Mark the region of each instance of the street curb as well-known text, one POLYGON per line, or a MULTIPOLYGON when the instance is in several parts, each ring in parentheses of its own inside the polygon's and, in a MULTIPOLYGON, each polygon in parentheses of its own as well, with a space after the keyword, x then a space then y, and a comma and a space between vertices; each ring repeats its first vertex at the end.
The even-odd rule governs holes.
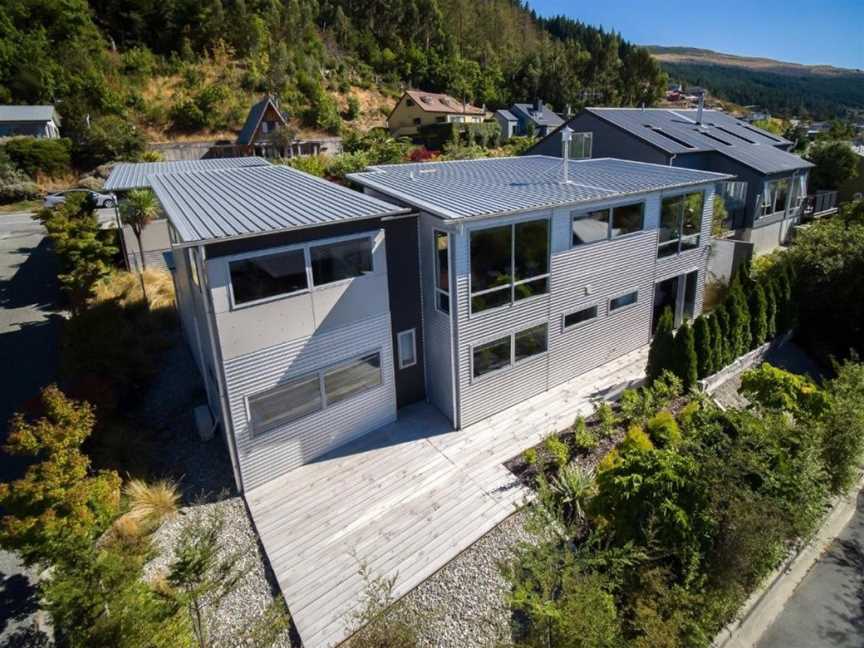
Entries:
POLYGON ((712 648, 753 648, 776 619, 801 582, 825 550, 849 522, 856 511, 859 491, 864 487, 864 475, 850 491, 838 498, 814 537, 786 560, 766 578, 762 585, 746 600, 735 619, 719 632, 712 643, 712 648))

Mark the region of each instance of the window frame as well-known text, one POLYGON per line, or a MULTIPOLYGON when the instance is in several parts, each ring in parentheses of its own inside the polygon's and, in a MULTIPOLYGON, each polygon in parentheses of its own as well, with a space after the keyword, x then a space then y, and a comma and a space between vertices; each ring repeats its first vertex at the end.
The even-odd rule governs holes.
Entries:
POLYGON ((351 400, 355 397, 382 387, 386 386, 387 382, 385 371, 383 347, 376 347, 344 359, 337 362, 322 366, 316 369, 285 378, 273 386, 244 396, 244 401, 247 427, 250 437, 254 440, 288 424, 293 423, 314 414, 325 412, 329 409, 351 400), (302 379, 311 379, 314 375, 317 379, 319 392, 320 407, 301 416, 285 421, 277 420, 264 426, 260 429, 256 429, 252 419, 251 400, 284 387, 290 382, 302 379), (378 384, 369 386, 331 404, 328 400, 325 387, 325 374, 331 371, 348 366, 362 358, 377 354, 379 358, 379 368, 381 379, 378 384))
POLYGON ((468 298, 469 318, 480 316, 513 307, 519 303, 526 303, 549 295, 551 291, 552 221, 552 215, 527 218, 475 228, 468 231, 467 239, 468 249, 468 298), (474 292, 473 287, 473 261, 471 257, 471 238, 475 233, 490 229, 502 228, 510 227, 510 241, 509 284, 488 288, 474 292), (546 229, 547 272, 520 280, 515 280, 516 264, 516 225, 534 222, 545 221, 546 229), (503 304, 474 312, 473 298, 496 292, 505 292, 509 287, 509 299, 503 304), (520 299, 515 299, 516 287, 541 280, 546 280, 547 287, 545 292, 536 294, 520 299))
POLYGON ((620 202, 609 205, 583 209, 575 209, 570 211, 570 249, 579 249, 609 241, 615 241, 638 235, 645 232, 646 216, 646 199, 636 201, 620 202), (608 212, 606 237, 594 241, 574 243, 573 223, 577 220, 588 218, 590 214, 604 211, 608 212), (639 230, 613 236, 615 210, 622 207, 635 206, 640 205, 642 222, 639 230))
POLYGON ((562 332, 573 330, 586 326, 599 319, 601 315, 599 302, 595 302, 579 308, 562 313, 562 332), (567 316, 591 309, 594 309, 595 313, 593 317, 567 326, 566 321, 567 316))
POLYGON ((658 216, 657 238, 658 237, 656 260, 659 260, 674 256, 678 256, 689 251, 698 250, 702 245, 702 230, 704 223, 706 202, 706 188, 694 191, 686 191, 679 193, 660 195, 660 208, 658 216), (699 230, 694 234, 683 235, 684 223, 684 201, 677 215, 677 237, 663 242, 659 241, 662 218, 663 202, 668 199, 673 199, 677 198, 686 199, 686 197, 695 194, 702 194, 702 210, 699 222, 699 230), (659 254, 661 249, 670 248, 675 244, 675 252, 663 255, 659 254), (695 241, 696 245, 685 247, 683 243, 695 241))
POLYGON ((432 243, 433 251, 433 260, 434 268, 433 285, 435 298, 434 303, 435 310, 449 317, 453 307, 450 290, 450 281, 452 265, 452 259, 450 258, 451 240, 449 232, 438 229, 433 229, 432 243), (444 236, 447 243, 447 290, 440 288, 438 284, 440 276, 439 253, 437 245, 439 234, 444 236), (440 308, 439 295, 447 297, 448 310, 440 308))
POLYGON ((492 376, 498 375, 547 355, 549 354, 550 333, 549 320, 544 320, 528 325, 523 325, 503 333, 499 333, 494 336, 487 337, 469 344, 469 365, 470 385, 483 381, 492 376), (474 355, 476 349, 489 343, 496 342, 505 338, 509 340, 509 360, 507 364, 478 376, 474 375, 475 363, 474 355), (520 360, 516 360, 516 335, 541 326, 546 326, 546 346, 544 351, 531 355, 520 360))
POLYGON ((304 294, 327 289, 336 286, 342 285, 361 278, 376 274, 378 270, 375 257, 376 240, 383 230, 378 230, 323 239, 317 239, 300 243, 274 247, 222 257, 227 264, 228 282, 229 310, 234 311, 304 294), (249 302, 237 303, 234 293, 234 287, 231 278, 230 267, 231 263, 247 260, 263 256, 269 256, 293 251, 303 249, 304 259, 304 264, 307 280, 307 288, 287 293, 281 293, 249 302), (358 277, 351 277, 318 285, 314 281, 311 262, 311 248, 354 240, 369 239, 371 248, 371 271, 358 277))
POLYGON ((607 311, 609 315, 617 314, 635 307, 639 304, 639 289, 634 287, 634 288, 615 294, 607 299, 607 311), (630 295, 631 294, 635 294, 636 296, 635 300, 631 303, 615 308, 612 307, 612 302, 617 299, 630 295))
POLYGON ((400 370, 409 368, 417 365, 418 361, 417 355, 416 332, 416 328, 411 328, 397 333, 397 338, 396 343, 398 366, 400 370), (411 335, 412 357, 411 362, 407 363, 403 362, 401 342, 402 337, 407 335, 411 335))

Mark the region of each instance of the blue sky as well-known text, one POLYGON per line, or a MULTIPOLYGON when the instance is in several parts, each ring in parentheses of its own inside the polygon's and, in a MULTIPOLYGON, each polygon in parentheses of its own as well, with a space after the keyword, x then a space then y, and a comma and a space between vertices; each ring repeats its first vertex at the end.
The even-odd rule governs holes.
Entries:
POLYGON ((864 0, 758 0, 747 2, 725 2, 698 0, 661 2, 650 0, 593 0, 577 3, 572 0, 529 0, 530 6, 543 16, 563 14, 590 24, 616 30, 627 40, 642 44, 693 46, 727 53, 765 57, 808 64, 829 64, 843 67, 864 69, 864 0))

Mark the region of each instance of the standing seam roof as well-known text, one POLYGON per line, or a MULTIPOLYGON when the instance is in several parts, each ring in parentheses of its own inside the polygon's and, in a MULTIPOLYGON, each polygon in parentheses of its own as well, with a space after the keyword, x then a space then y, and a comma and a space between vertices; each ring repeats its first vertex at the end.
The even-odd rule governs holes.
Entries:
POLYGON ((454 219, 560 206, 664 189, 727 180, 735 176, 682 168, 606 158, 567 161, 569 182, 563 182, 564 161, 559 158, 546 156, 521 157, 377 166, 366 172, 349 174, 351 180, 448 219, 454 219))
POLYGON ((184 173, 157 174, 151 177, 152 186, 181 242, 188 244, 264 234, 355 219, 400 214, 408 210, 285 166, 270 165, 261 167, 184 173))
POLYGON ((237 158, 222 158, 144 163, 122 163, 115 166, 104 186, 105 191, 127 190, 150 187, 150 178, 154 175, 162 173, 176 173, 202 171, 254 166, 266 166, 270 163, 259 157, 241 157, 237 158))

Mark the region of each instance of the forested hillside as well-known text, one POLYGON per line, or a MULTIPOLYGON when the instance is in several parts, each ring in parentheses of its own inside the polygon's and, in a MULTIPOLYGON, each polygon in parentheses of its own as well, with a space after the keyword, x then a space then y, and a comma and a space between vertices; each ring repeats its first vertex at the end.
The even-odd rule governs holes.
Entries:
MULTIPOLYGON (((115 116, 158 134, 223 133, 240 127, 251 100, 267 91, 280 97, 281 107, 308 127, 335 132, 357 110, 346 110, 348 97, 365 90, 380 91, 392 99, 405 85, 448 92, 491 108, 540 95, 558 110, 590 103, 635 104, 655 102, 665 87, 664 74, 646 52, 611 34, 565 18, 542 20, 518 0, 238 0, 20 0, 0 4, 0 103, 56 103, 64 118, 64 134, 77 140, 94 120, 115 116)), ((384 104, 365 107, 383 114, 384 104)))
POLYGON ((843 117, 854 111, 864 111, 864 72, 825 66, 809 66, 765 59, 735 56, 693 48, 647 47, 674 80, 707 88, 718 97, 743 105, 757 105, 781 116, 810 116, 816 119, 843 117))

